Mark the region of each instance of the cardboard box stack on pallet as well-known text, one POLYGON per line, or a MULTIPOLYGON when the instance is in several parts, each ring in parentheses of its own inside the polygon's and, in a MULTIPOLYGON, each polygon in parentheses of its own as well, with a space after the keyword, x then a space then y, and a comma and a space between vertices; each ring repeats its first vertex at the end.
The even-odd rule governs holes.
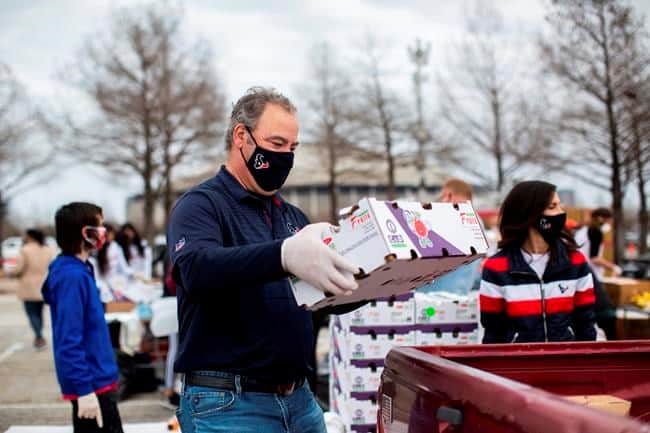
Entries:
POLYGON ((377 393, 385 358, 389 351, 395 346, 476 344, 478 340, 478 309, 476 292, 469 296, 461 296, 448 293, 425 294, 410 292, 405 294, 377 300, 349 314, 332 317, 330 323, 330 410, 339 414, 346 426, 348 432, 366 433, 375 430, 377 408, 377 393))

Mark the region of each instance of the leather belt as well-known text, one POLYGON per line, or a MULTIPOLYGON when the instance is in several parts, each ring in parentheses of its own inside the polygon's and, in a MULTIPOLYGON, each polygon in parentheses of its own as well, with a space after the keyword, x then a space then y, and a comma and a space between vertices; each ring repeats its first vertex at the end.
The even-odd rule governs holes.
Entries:
MULTIPOLYGON (((291 394, 304 383, 304 378, 294 382, 277 384, 264 382, 245 376, 241 376, 240 379, 241 390, 245 392, 256 392, 276 394, 287 396, 291 394)), ((219 377, 193 373, 187 373, 185 376, 185 384, 192 386, 197 386, 222 389, 236 391, 235 377, 219 377)))

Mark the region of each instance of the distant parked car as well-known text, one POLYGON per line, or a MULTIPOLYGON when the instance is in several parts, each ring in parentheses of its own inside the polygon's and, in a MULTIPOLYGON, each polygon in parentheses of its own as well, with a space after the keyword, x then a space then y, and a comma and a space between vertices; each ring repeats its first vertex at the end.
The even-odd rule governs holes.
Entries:
POLYGON ((15 268, 17 264, 17 260, 20 254, 23 243, 22 237, 10 237, 2 241, 2 268, 5 273, 11 272, 15 268))

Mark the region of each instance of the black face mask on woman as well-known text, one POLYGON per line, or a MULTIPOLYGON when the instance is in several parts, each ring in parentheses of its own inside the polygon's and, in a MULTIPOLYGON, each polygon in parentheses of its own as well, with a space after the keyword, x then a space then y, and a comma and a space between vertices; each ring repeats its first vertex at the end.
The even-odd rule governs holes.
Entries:
POLYGON ((278 190, 285 182, 293 166, 294 156, 294 152, 278 152, 265 149, 258 145, 250 129, 246 126, 247 131, 255 145, 255 150, 247 161, 242 150, 240 152, 244 160, 249 171, 256 182, 263 190, 268 192, 278 190))
POLYGON ((539 220, 536 228, 537 230, 548 244, 553 244, 560 236, 565 225, 567 215, 565 213, 550 216, 542 215, 539 220))

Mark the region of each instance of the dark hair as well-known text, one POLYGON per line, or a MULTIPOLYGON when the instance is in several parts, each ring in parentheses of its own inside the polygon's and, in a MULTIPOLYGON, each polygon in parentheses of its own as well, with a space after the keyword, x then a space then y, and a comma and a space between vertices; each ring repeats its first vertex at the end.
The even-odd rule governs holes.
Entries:
POLYGON ((288 98, 274 89, 258 86, 249 88, 245 94, 234 104, 231 114, 230 119, 225 138, 227 150, 232 147, 232 138, 234 129, 239 123, 243 124, 252 130, 255 130, 258 121, 268 104, 275 104, 281 107, 289 113, 296 113, 296 108, 288 98))
POLYGON ((612 213, 610 209, 601 207, 596 209, 592 211, 591 215, 592 219, 594 219, 600 217, 604 219, 608 219, 612 218, 612 213))
MULTIPOLYGON (((499 228, 501 236, 499 243, 499 248, 520 247, 525 243, 529 233, 529 228, 536 226, 544 211, 551 201, 556 190, 556 186, 550 183, 542 181, 525 181, 514 186, 505 199, 501 206, 499 220, 499 228)), ((564 229, 560 237, 561 241, 571 250, 577 250, 577 245, 574 238, 564 229)))
POLYGON ((105 223, 104 226, 106 229, 107 240, 97 254, 97 261, 100 275, 105 275, 108 270, 108 249, 111 242, 108 241, 108 234, 116 232, 114 226, 108 223, 105 223))
POLYGON ((61 248, 63 254, 71 255, 75 255, 81 252, 84 240, 82 236, 82 228, 85 226, 97 226, 100 222, 103 212, 101 208, 93 204, 81 202, 74 202, 63 206, 57 211, 55 216, 56 238, 58 246, 61 248))
POLYGON ((140 236, 133 224, 126 222, 121 228, 119 232, 116 236, 116 241, 121 247, 123 251, 124 256, 129 264, 131 263, 132 255, 131 256, 130 246, 134 245, 137 247, 140 257, 144 257, 144 246, 140 236), (134 234, 133 239, 129 239, 129 238, 126 234, 126 230, 131 230, 134 234))
POLYGON ((45 237, 44 233, 40 230, 33 228, 25 231, 26 236, 32 239, 38 243, 39 245, 44 246, 45 244, 45 237))

